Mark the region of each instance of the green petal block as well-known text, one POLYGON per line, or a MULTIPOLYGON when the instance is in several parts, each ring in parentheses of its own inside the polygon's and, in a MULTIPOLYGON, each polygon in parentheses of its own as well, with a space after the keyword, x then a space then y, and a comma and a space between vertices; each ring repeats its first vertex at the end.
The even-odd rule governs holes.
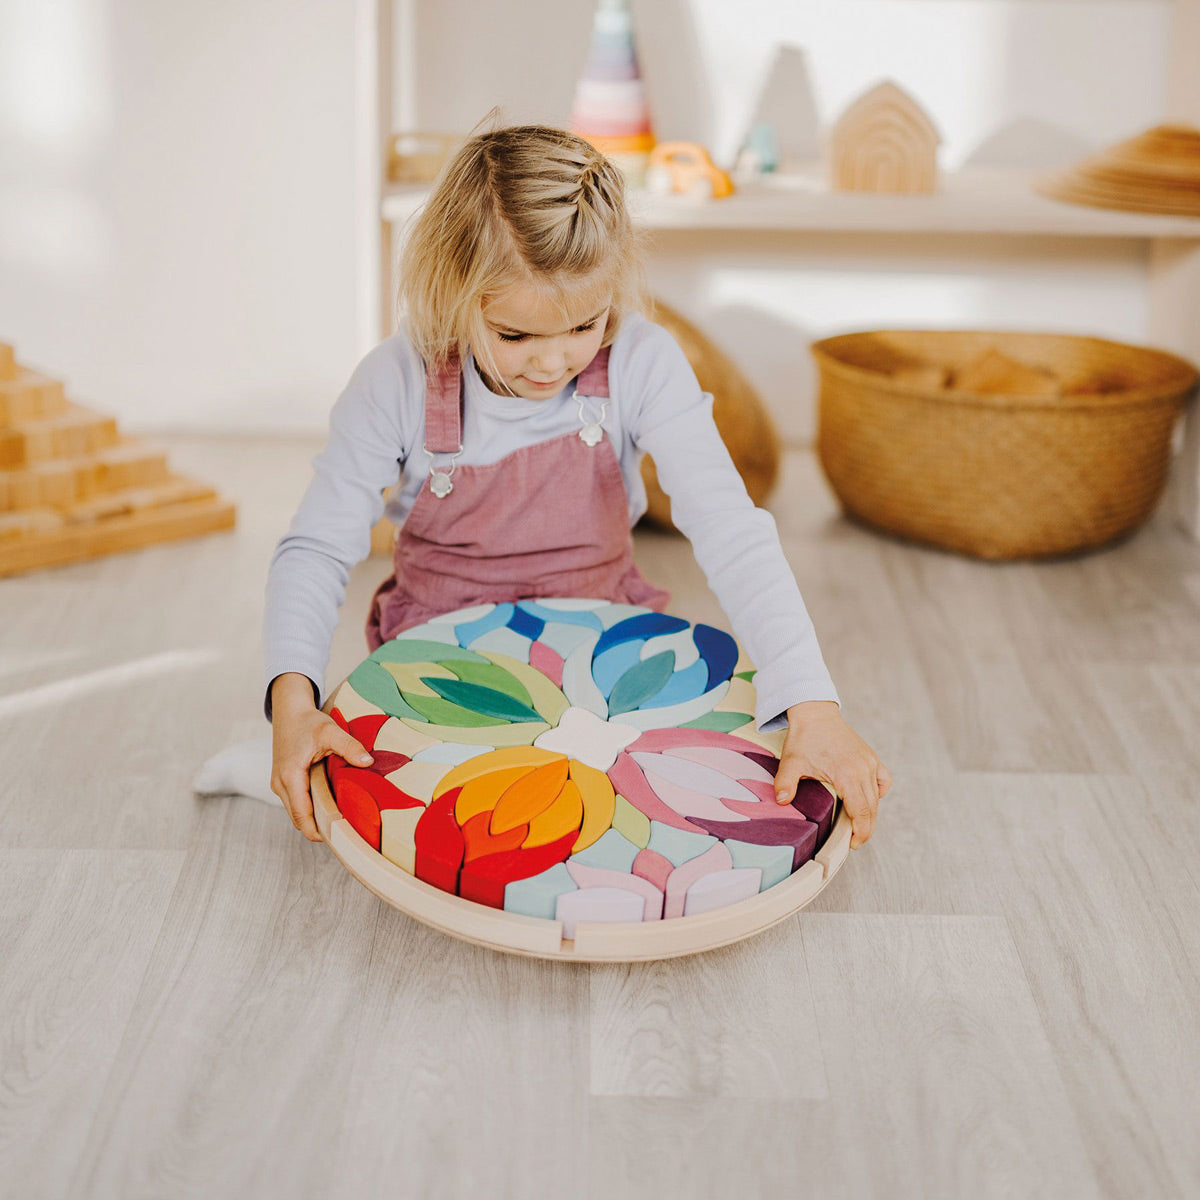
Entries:
POLYGON ((376 662, 422 662, 439 663, 451 661, 464 661, 482 663, 487 661, 473 651, 443 643, 417 639, 406 639, 402 637, 381 644, 369 657, 376 662))
POLYGON ((421 681, 445 699, 465 709, 493 719, 509 722, 538 722, 542 717, 533 709, 504 693, 491 688, 459 680, 439 679, 431 676, 421 681))
POLYGON ((751 714, 739 713, 724 711, 715 711, 680 725, 679 728, 687 728, 725 732, 729 732, 743 727, 753 719, 751 714))
POLYGON ((511 673, 492 663, 477 664, 464 661, 454 661, 451 668, 455 676, 463 681, 506 694, 521 704, 532 707, 533 701, 528 691, 511 673))
POLYGON ((646 700, 652 698, 663 688, 674 672, 676 654, 668 650, 638 662, 623 674, 613 688, 608 701, 608 710, 610 718, 635 710, 646 700))

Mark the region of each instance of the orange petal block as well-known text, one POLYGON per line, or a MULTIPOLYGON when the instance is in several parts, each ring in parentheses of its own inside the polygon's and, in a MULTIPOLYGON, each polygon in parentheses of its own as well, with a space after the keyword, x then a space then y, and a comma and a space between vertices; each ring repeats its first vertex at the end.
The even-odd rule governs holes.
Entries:
POLYGON ((526 826, 535 817, 550 807, 561 792, 568 776, 568 761, 564 758, 534 769, 510 785, 495 805, 490 826, 492 834, 500 834, 517 826, 526 826))
POLYGON ((464 786, 472 780, 499 769, 518 767, 534 768, 566 756, 532 746, 517 746, 498 749, 472 758, 450 770, 442 780, 435 791, 434 799, 450 789, 464 786))
MULTIPOLYGON (((462 785, 455 813, 457 821, 463 827, 480 812, 492 812, 502 796, 510 786, 531 773, 533 769, 528 764, 491 771, 471 779, 462 785)), ((440 784, 435 789, 435 798, 443 790, 440 784)))
POLYGON ((465 847, 464 864, 475 859, 516 849, 523 843, 528 832, 528 826, 521 825, 497 835, 491 833, 489 827, 492 814, 488 812, 482 812, 469 819, 461 828, 465 847))
POLYGON ((463 867, 459 883, 459 894, 465 898, 497 908, 503 908, 505 889, 508 883, 536 875, 566 858, 577 832, 573 831, 557 841, 531 848, 526 847, 477 859, 463 867))
POLYGON ((573 831, 578 832, 583 818, 584 808, 582 797, 579 789, 573 780, 568 779, 557 797, 548 809, 534 817, 529 823, 529 831, 523 845, 530 848, 555 841, 573 831))
POLYGON ((415 876, 452 894, 457 891, 459 873, 464 853, 463 834, 454 818, 454 807, 459 794, 457 788, 440 797, 427 807, 417 824, 414 835, 415 849, 415 876))

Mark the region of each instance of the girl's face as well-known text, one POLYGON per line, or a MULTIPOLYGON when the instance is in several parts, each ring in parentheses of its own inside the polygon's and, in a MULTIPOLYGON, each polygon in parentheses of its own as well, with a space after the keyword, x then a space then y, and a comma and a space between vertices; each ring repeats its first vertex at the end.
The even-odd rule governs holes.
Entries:
POLYGON ((505 395, 510 392, 527 399, 547 399, 556 395, 593 360, 601 345, 611 304, 611 291, 582 287, 566 301, 566 319, 550 299, 527 284, 515 285, 485 303, 482 309, 490 353, 501 378, 494 380, 484 373, 485 384, 494 392, 505 395))

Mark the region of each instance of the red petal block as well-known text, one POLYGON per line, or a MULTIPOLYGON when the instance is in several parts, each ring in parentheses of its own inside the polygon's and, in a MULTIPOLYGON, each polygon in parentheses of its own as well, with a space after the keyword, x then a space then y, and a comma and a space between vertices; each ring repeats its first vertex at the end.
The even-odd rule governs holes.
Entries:
POLYGON ((416 877, 453 894, 457 891, 459 869, 463 861, 464 845, 462 833, 454 817, 454 810, 461 788, 452 788, 428 806, 418 821, 414 831, 416 877))
POLYGON ((347 731, 369 751, 373 749, 374 743, 380 729, 390 717, 385 713, 363 715, 351 720, 347 731))
POLYGON ((338 708, 334 707, 330 712, 331 717, 344 731, 349 732, 349 725, 344 716, 338 708))
POLYGON ((711 834, 721 839, 733 839, 753 844, 766 845, 793 846, 792 872, 796 870, 805 862, 812 858, 817 848, 818 827, 815 823, 784 818, 768 818, 738 822, 720 822, 698 817, 694 820, 711 834))
POLYGON ((387 775, 412 761, 410 757, 402 752, 379 750, 372 749, 373 760, 368 769, 377 774, 387 775))
POLYGON ((379 851, 381 847, 381 819, 379 810, 371 794, 352 779, 343 779, 338 787, 336 802, 339 810, 359 835, 375 850, 379 851))
POLYGON ((504 894, 507 883, 536 875, 558 863, 566 860, 578 835, 578 830, 573 830, 559 840, 535 847, 513 850, 476 859, 463 867, 459 883, 459 894, 467 899, 502 909, 504 905, 504 894))
POLYGON ((380 810, 425 807, 422 801, 408 794, 373 770, 352 766, 339 756, 330 754, 328 761, 328 769, 336 803, 340 809, 340 790, 346 780, 351 780, 370 794, 380 810))
POLYGON ((465 846, 464 865, 476 859, 518 849, 528 835, 528 825, 518 825, 502 833, 494 835, 490 833, 489 827, 492 816, 492 810, 485 810, 468 819, 462 827, 462 834, 465 846))

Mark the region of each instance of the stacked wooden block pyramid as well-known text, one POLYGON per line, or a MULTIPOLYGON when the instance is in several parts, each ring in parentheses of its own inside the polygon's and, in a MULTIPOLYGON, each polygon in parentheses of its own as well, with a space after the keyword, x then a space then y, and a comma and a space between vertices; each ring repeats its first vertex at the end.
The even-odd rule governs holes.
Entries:
POLYGON ((67 400, 62 382, 17 364, 10 346, 0 342, 0 576, 135 548, 150 543, 187 537, 235 525, 235 505, 218 497, 213 488, 169 470, 165 452, 119 433, 115 419, 67 400))

